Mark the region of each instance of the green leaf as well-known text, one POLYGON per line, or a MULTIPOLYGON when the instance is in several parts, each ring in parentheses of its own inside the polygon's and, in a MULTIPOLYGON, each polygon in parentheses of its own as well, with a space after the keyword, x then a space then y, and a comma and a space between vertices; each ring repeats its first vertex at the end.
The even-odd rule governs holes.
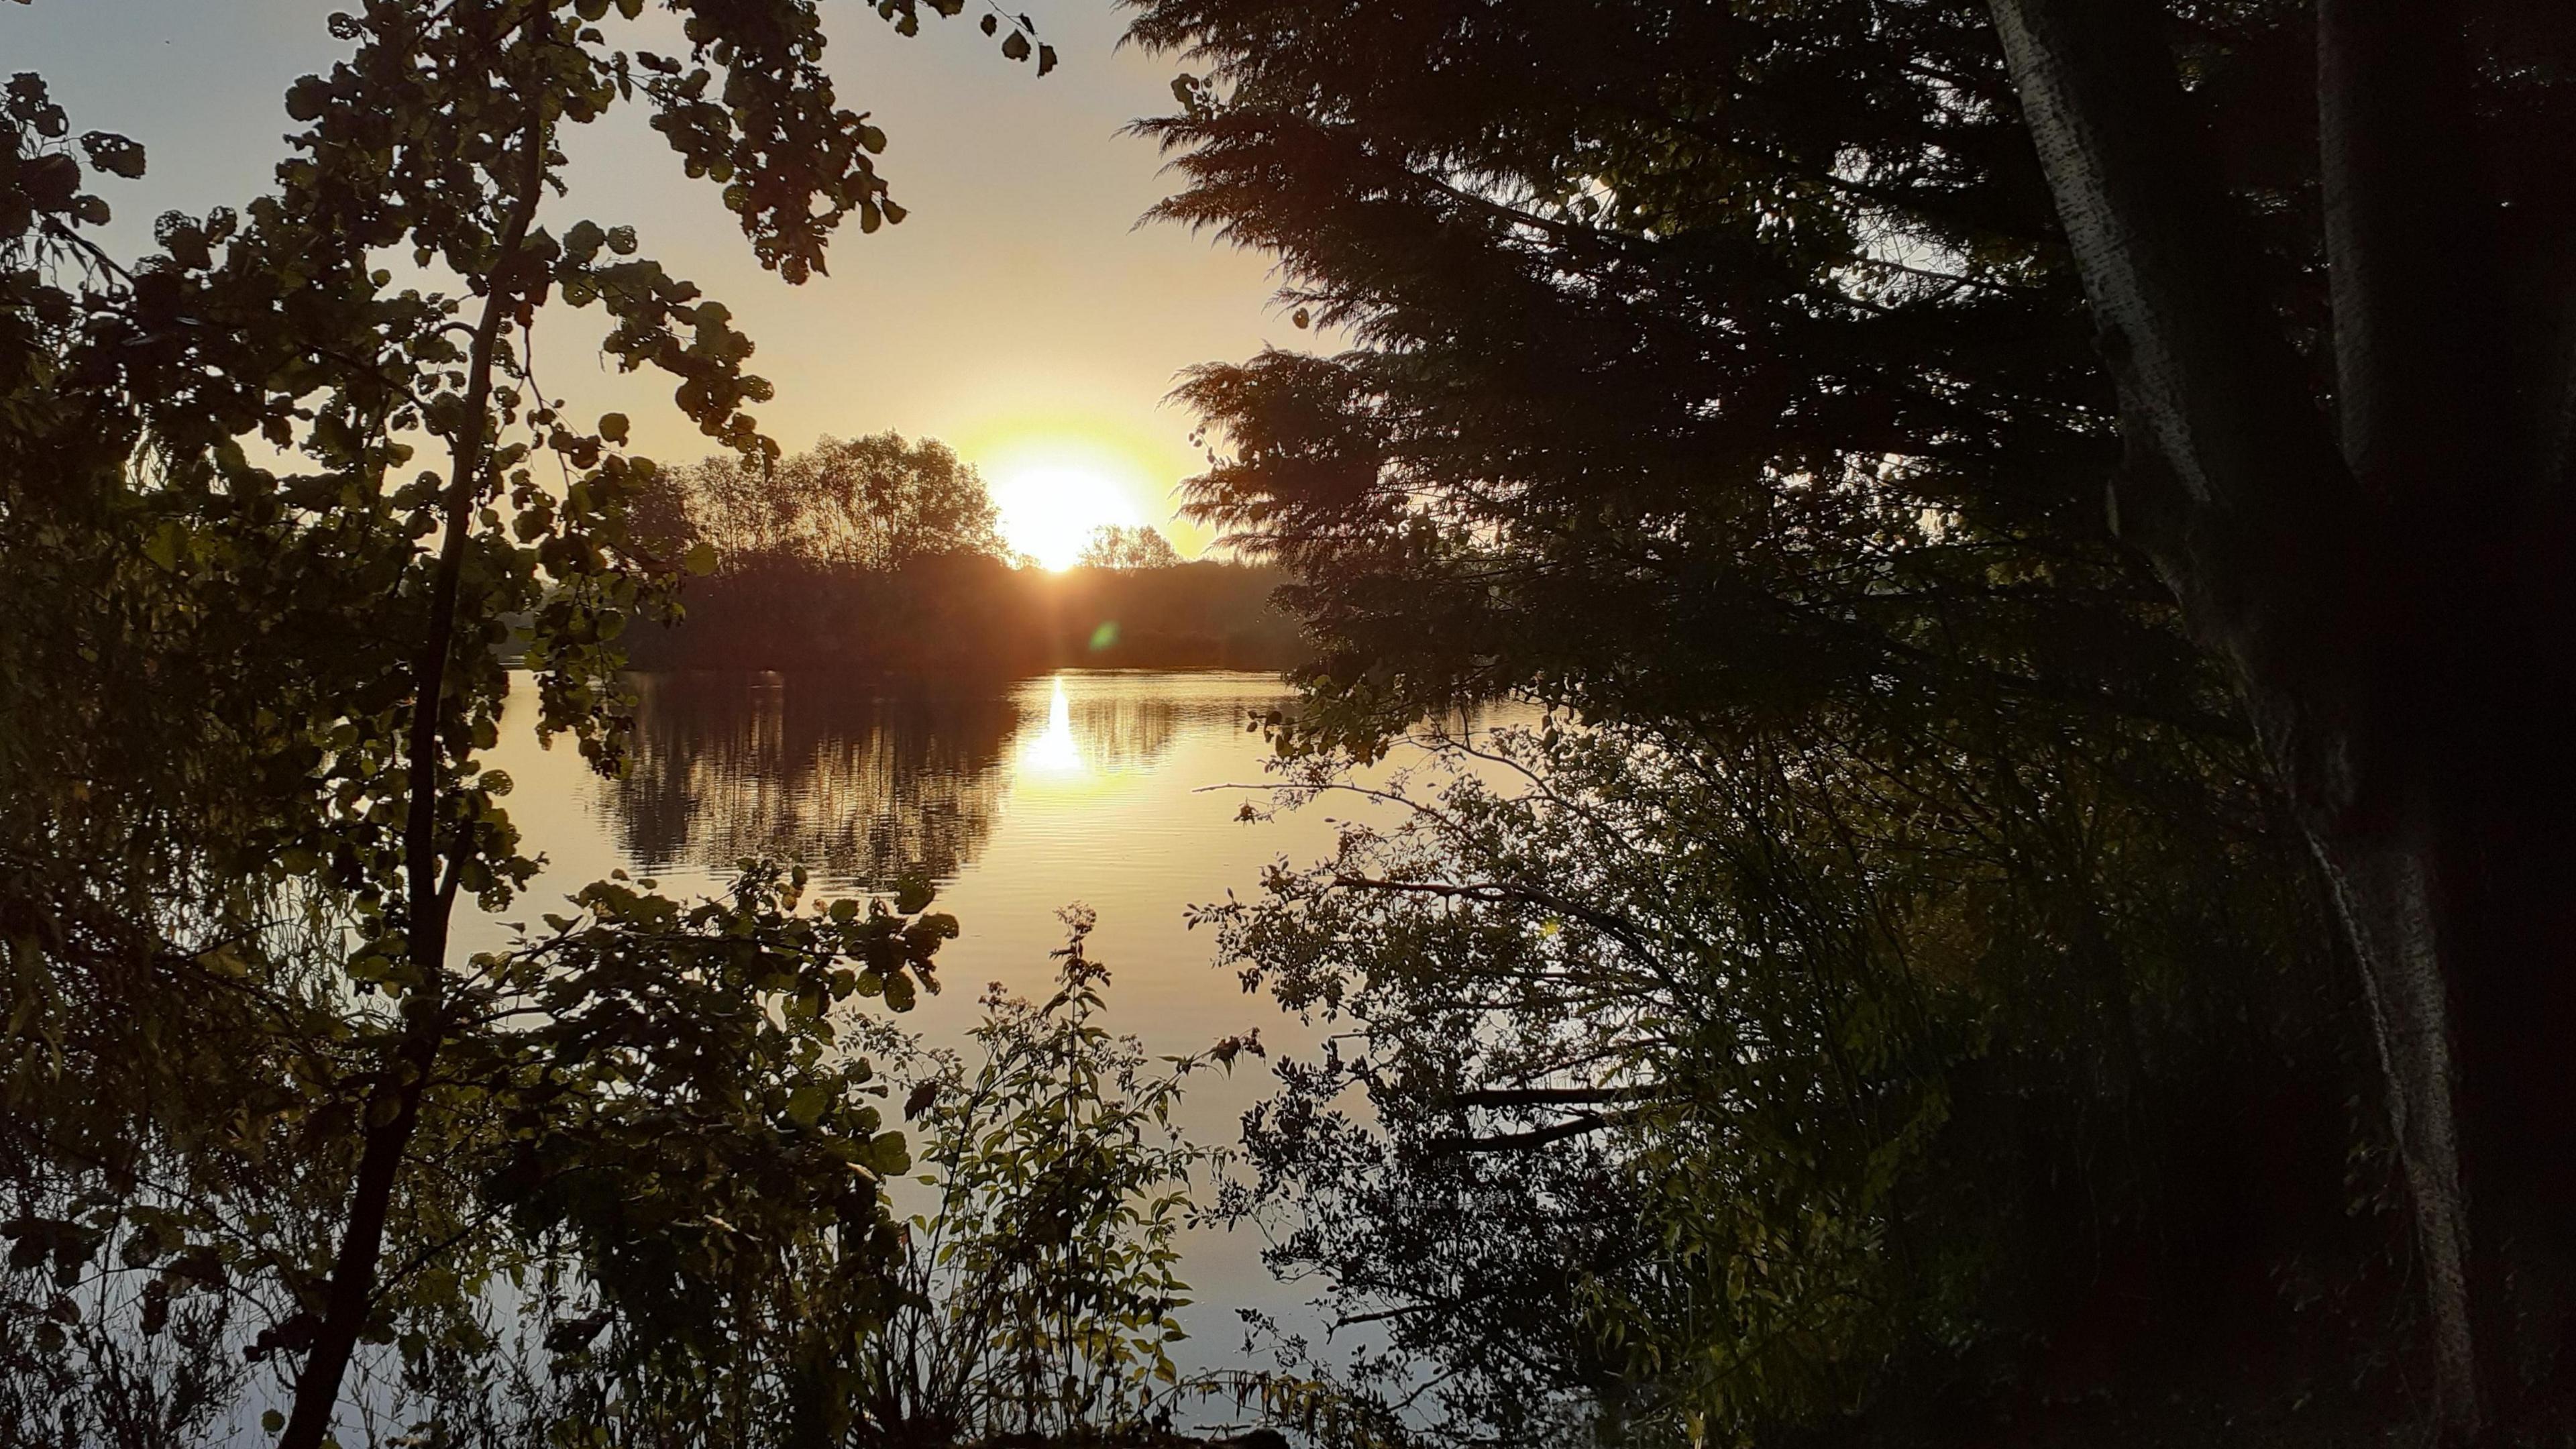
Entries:
POLYGON ((175 570, 180 556, 184 534, 180 525, 175 522, 166 522, 145 541, 144 552, 148 559, 165 570, 175 570))
POLYGON ((684 557, 684 566, 690 574, 703 577, 712 573, 717 565, 716 551, 708 542, 700 541, 689 548, 684 557))
POLYGON ((912 1163, 908 1140, 903 1132, 894 1131, 878 1135, 869 1142, 867 1150, 867 1164, 883 1176, 889 1177, 904 1174, 910 1170, 912 1163))
POLYGON ((830 1102, 830 1094, 822 1085, 810 1083, 796 1088, 789 1094, 788 1115, 800 1125, 809 1127, 818 1121, 830 1102))

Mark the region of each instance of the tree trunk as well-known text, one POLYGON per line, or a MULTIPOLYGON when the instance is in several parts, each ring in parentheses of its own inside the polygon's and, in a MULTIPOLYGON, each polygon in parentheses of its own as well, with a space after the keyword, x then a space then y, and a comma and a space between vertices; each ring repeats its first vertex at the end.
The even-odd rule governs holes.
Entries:
POLYGON ((402 1005, 403 1029, 383 1079, 369 1093, 361 1158, 319 1328, 297 1380, 295 1400, 279 1449, 318 1449, 330 1430, 345 1373, 373 1313, 383 1238, 429 1080, 444 1044, 446 1029, 445 961, 458 873, 452 861, 442 879, 438 824, 446 759, 441 720, 455 635, 465 549, 482 489, 490 441, 487 415, 500 334, 519 308, 516 264, 541 197, 546 147, 542 100, 533 100, 521 170, 468 358, 462 434, 451 439, 452 471, 443 502, 443 531, 423 646, 414 668, 413 718, 407 758, 410 785, 405 834, 407 952, 414 978, 402 1005))
POLYGON ((2335 323, 2336 420, 2343 456, 2379 526, 2379 682, 2365 724, 2385 760, 2403 869, 2374 889, 2344 891, 2353 936, 2420 957, 2421 990, 2448 996, 2459 1180, 2468 1215, 2461 1271, 2473 1345, 2469 1381, 2482 1417, 2509 1426, 2555 1367, 2570 1196, 2563 1161, 2571 1144, 2568 984, 2576 959, 2576 853, 2565 843, 2576 809, 2557 725, 2566 715, 2565 539, 2546 465, 2550 419, 2539 346, 2508 305, 2501 218, 2478 142, 2464 17, 2455 5, 2387 0, 2318 0, 2320 166, 2335 323))
POLYGON ((2157 566, 2201 639, 2231 662, 2254 725, 2332 888, 2372 1006, 2392 1125, 2413 1207, 2441 1434, 2474 1443, 2513 1417, 2556 1367, 2576 1113, 2576 784, 2555 727, 2567 715, 2571 585, 2554 470, 2557 416, 2550 339, 2521 339, 2503 302, 2495 212, 2479 180, 2459 15, 2419 0, 2319 0, 2320 117, 2336 333, 2336 416, 2331 429, 2257 282, 2258 261, 2185 107, 2155 6, 2143 0, 1993 0, 1999 34, 2118 386, 2127 456, 2114 492, 2114 525, 2157 566))

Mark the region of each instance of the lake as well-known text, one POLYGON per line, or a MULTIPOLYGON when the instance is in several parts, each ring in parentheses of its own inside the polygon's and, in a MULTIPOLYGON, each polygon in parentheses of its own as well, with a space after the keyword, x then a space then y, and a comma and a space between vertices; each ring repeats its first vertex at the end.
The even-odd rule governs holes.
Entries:
MULTIPOLYGON (((904 1019, 935 1045, 961 1042, 987 982, 1039 1000, 1052 993, 1060 908, 1079 901, 1099 913, 1090 953, 1111 969, 1109 1024, 1160 1052, 1189 1052, 1257 1026, 1271 1046, 1296 1049, 1314 1036, 1212 961, 1208 936, 1186 929, 1184 907, 1255 888, 1262 866, 1283 856, 1302 865, 1330 853, 1341 807, 1316 806, 1253 824, 1238 813, 1263 778, 1268 747, 1246 716, 1291 698, 1276 675, 1210 672, 1065 671, 980 691, 895 693, 830 677, 750 673, 640 675, 634 770, 623 782, 597 778, 565 742, 546 750, 535 742, 533 690, 516 689, 495 763, 513 776, 512 817, 549 866, 513 919, 550 907, 555 897, 621 867, 685 896, 717 890, 745 855, 802 860, 829 894, 887 888, 907 872, 929 876, 963 932, 939 954, 942 991, 904 1019)), ((1238 1305, 1261 1307, 1295 1328, 1316 1328, 1309 1288, 1275 1284, 1261 1266, 1256 1232, 1200 1230, 1182 1244, 1197 1302, 1184 1314, 1192 1367, 1236 1362, 1238 1305)), ((1184 1121, 1201 1142, 1233 1143, 1242 1112, 1270 1090, 1267 1065, 1246 1056, 1231 1075, 1194 1075, 1184 1121)), ((471 947, 498 943, 500 928, 478 921, 471 947)))

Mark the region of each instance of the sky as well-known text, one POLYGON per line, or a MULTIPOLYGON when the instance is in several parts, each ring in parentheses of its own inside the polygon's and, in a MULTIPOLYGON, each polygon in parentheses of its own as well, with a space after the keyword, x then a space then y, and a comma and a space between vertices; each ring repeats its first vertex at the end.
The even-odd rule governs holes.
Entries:
MULTIPOLYGON (((924 7, 921 34, 903 39, 860 0, 822 0, 840 103, 868 113, 890 138, 878 165, 909 218, 867 237, 850 224, 835 241, 830 275, 793 288, 760 269, 710 184, 692 181, 635 109, 572 136, 569 196, 546 212, 558 234, 576 217, 637 226, 645 252, 725 303, 758 346, 752 366, 778 390, 755 414, 786 450, 886 430, 947 441, 991 483, 1015 547, 1061 559, 1093 522, 1152 523, 1194 555, 1208 536, 1174 516, 1173 486, 1203 465, 1186 408, 1163 402, 1180 369, 1300 339, 1273 299, 1267 261, 1166 224, 1136 224, 1174 185, 1151 141, 1118 134, 1131 119, 1169 110, 1177 59, 1117 47, 1125 16, 1108 0, 1030 0, 1027 13, 1061 60, 1048 77, 1003 58, 968 13, 943 21, 924 7)), ((327 16, 355 0, 39 0, 0 6, 0 72, 40 72, 79 130, 118 130, 147 146, 147 177, 97 186, 116 208, 116 250, 141 251, 157 214, 240 204, 265 189, 289 127, 280 98, 296 76, 326 70, 343 49, 325 30, 327 16)), ((656 376, 621 377, 596 363, 597 313, 554 307, 538 330, 539 381, 574 412, 629 412, 638 448, 668 463, 707 451, 656 376)))

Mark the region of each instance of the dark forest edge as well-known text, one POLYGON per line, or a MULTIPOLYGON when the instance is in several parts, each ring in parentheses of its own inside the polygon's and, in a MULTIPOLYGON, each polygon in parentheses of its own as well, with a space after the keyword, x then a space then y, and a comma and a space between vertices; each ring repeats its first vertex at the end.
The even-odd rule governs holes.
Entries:
POLYGON ((638 531, 672 557, 690 556, 708 575, 691 586, 677 622, 623 640, 636 668, 822 669, 892 675, 916 680, 1014 676, 1058 667, 1288 669, 1309 657, 1297 623, 1273 601, 1287 574, 1274 566, 1215 560, 1184 561, 1151 525, 1102 526, 1086 540, 1076 567, 1055 572, 1013 555, 998 531, 996 508, 980 476, 943 444, 886 433, 848 441, 827 438, 791 457, 745 461, 721 456, 655 476, 637 503, 638 531))
POLYGON ((1159 216, 1257 247, 1278 264, 1292 320, 1336 339, 1196 369, 1181 392, 1224 448, 1190 490, 1197 519, 1296 573, 1286 594, 1321 644, 1292 735, 1317 790, 1367 789, 1350 767, 1457 701, 1513 692, 1552 712, 1530 737, 1449 745, 1455 777, 1419 776, 1407 829, 1346 834, 1342 855, 1211 914, 1246 972, 1344 1032, 1254 1126, 1266 1202, 1304 1211, 1277 1257, 1442 1372, 1442 1430, 1460 1441, 1794 1445, 2567 1443, 2576 1414, 2576 875, 2570 388, 2576 363, 2576 191, 2557 159, 2576 147, 2576 7, 2515 1, 2054 0, 1334 6, 1309 18, 1257 0, 1142 0, 1132 37, 1190 58, 1171 113, 1142 123, 1186 181, 1159 216))
POLYGON ((637 669, 740 668, 880 673, 906 680, 1013 677, 1063 667, 1285 671, 1306 661, 1310 652, 1294 621, 1271 602, 1285 575, 1277 568, 1223 561, 1191 561, 1144 569, 1082 567, 1052 572, 969 555, 918 560, 888 571, 837 569, 798 562, 759 565, 693 582, 686 593, 683 618, 667 627, 642 627, 624 641, 637 669))

